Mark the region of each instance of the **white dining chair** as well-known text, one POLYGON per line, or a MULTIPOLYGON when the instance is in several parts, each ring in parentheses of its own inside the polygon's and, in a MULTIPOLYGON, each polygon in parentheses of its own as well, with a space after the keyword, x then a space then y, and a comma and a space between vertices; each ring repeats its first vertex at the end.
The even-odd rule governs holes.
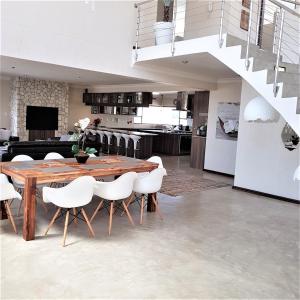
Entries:
MULTIPOLYGON (((149 162, 156 163, 158 164, 158 168, 164 168, 163 163, 161 157, 157 156, 153 156, 148 159, 146 160, 149 162)), ((140 178, 144 176, 149 174, 149 172, 140 172, 139 174, 138 172, 138 177, 140 178)))
POLYGON ((14 187, 13 184, 9 183, 7 176, 4 174, 0 174, 0 201, 4 201, 4 205, 9 219, 12 225, 14 232, 17 233, 16 225, 15 224, 8 201, 9 200, 17 199, 22 200, 21 194, 17 192, 14 187))
POLYGON ((129 172, 122 175, 114 181, 110 182, 96 182, 94 188, 94 194, 101 199, 99 204, 93 214, 91 218, 91 223, 98 212, 102 207, 105 199, 110 202, 109 223, 108 233, 111 234, 112 224, 112 218, 114 211, 114 201, 121 201, 123 207, 128 217, 130 223, 134 226, 134 223, 125 203, 125 199, 129 198, 132 194, 134 181, 135 181, 138 175, 134 172, 129 172))
POLYGON ((43 201, 46 203, 52 203, 58 207, 58 208, 47 228, 45 234, 46 235, 51 227, 54 223, 60 213, 60 216, 66 215, 65 220, 63 239, 63 246, 65 246, 68 224, 69 226, 69 219, 70 215, 73 216, 73 220, 71 222, 79 220, 86 222, 90 233, 93 237, 95 236, 94 232, 86 213, 83 207, 91 202, 93 195, 94 185, 96 181, 92 176, 83 176, 74 180, 66 186, 59 188, 43 187, 43 201), (83 219, 79 216, 82 215, 83 219), (71 209, 73 213, 70 213, 71 209), (77 211, 78 207, 80 209, 77 211))
MULTIPOLYGON (((21 195, 23 195, 24 187, 24 182, 21 181, 17 179, 12 178, 12 181, 14 186, 21 195)), ((12 162, 18 162, 33 161, 33 158, 27 155, 25 155, 21 154, 14 157, 11 161, 12 162)), ((18 211, 17 216, 20 216, 21 208, 22 208, 23 200, 21 200, 18 211)), ((9 204, 12 204, 13 200, 12 202, 9 204)))
POLYGON ((49 153, 45 156, 44 160, 60 159, 64 159, 64 157, 60 154, 55 152, 51 152, 49 153))
POLYGON ((164 168, 163 163, 161 157, 157 156, 153 156, 148 159, 147 160, 147 161, 159 164, 158 168, 164 168))
MULTIPOLYGON (((162 215, 160 211, 158 203, 156 198, 155 195, 161 189, 163 178, 166 174, 166 170, 163 168, 157 168, 152 171, 148 174, 142 177, 139 177, 135 180, 133 188, 133 192, 141 194, 141 203, 140 220, 140 224, 144 223, 143 222, 143 217, 145 202, 145 194, 146 194, 150 195, 153 202, 156 208, 156 211, 161 218, 162 219, 163 219, 162 215)), ((128 208, 129 203, 126 205, 128 208)))

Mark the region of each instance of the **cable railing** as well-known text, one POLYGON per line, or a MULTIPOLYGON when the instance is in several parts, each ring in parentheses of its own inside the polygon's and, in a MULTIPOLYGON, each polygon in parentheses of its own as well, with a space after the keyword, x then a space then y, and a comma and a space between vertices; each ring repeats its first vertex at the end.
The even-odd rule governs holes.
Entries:
MULTIPOLYGON (((135 4, 137 11, 137 22, 135 51, 136 61, 138 58, 138 49, 163 44, 169 44, 171 55, 174 55, 176 51, 176 42, 186 40, 212 35, 218 35, 218 43, 221 48, 224 43, 223 38, 226 33, 234 36, 242 40, 243 51, 245 60, 245 67, 248 71, 250 64, 250 58, 259 53, 258 49, 272 54, 270 58, 274 64, 275 77, 274 82, 274 95, 277 95, 278 89, 278 75, 283 63, 300 64, 300 15, 295 8, 293 9, 276 0, 252 0, 249 5, 242 4, 241 1, 219 0, 212 1, 194 0, 173 0, 172 6, 167 9, 172 13, 168 16, 168 20, 164 20, 163 4, 163 0, 148 0, 135 4)), ((296 8, 300 3, 290 0, 283 0, 296 8)))

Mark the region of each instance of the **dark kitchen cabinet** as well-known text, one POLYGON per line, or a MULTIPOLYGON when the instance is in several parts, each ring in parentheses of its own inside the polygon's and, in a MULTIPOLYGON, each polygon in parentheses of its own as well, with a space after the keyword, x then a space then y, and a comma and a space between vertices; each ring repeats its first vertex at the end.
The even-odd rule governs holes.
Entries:
POLYGON ((94 106, 110 106, 133 107, 148 107, 152 102, 152 93, 148 92, 138 92, 116 93, 90 93, 86 91, 83 94, 83 101, 85 105, 94 106))

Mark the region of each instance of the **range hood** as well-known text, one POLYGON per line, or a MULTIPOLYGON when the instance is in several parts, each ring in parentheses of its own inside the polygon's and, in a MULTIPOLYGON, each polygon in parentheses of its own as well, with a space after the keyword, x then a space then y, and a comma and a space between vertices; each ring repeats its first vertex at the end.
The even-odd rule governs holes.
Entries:
POLYGON ((188 97, 188 92, 184 91, 181 91, 177 93, 177 97, 178 98, 174 99, 174 104, 176 105, 176 109, 174 110, 183 111, 187 111, 188 97))

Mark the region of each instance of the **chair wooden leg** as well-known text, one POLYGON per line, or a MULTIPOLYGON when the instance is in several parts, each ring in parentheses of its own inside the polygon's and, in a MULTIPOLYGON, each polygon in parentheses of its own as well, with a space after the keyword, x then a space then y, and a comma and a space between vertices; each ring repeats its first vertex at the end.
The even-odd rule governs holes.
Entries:
POLYGON ((111 201, 110 205, 110 209, 109 222, 109 229, 108 231, 110 237, 111 234, 112 222, 112 218, 114 210, 114 201, 111 201))
POLYGON ((19 206, 17 215, 19 218, 21 210, 23 204, 23 200, 21 200, 19 206))
POLYGON ((125 201, 122 201, 123 206, 130 222, 132 225, 133 227, 135 225, 129 212, 127 207, 125 203, 125 201))
POLYGON ((91 223, 98 212, 101 208, 103 204, 104 200, 102 200, 97 207, 92 216, 90 220, 90 224, 91 223))
MULTIPOLYGON (((128 199, 127 203, 126 204, 127 209, 132 202, 135 197, 135 193, 132 193, 128 199)), ((121 214, 121 216, 123 216, 125 212, 125 209, 121 214)))
POLYGON ((95 237, 95 234, 88 218, 86 214, 84 209, 82 207, 81 211, 84 218, 86 222, 90 232, 93 237, 95 237))
POLYGON ((46 203, 42 200, 41 201, 42 205, 46 214, 48 213, 48 208, 46 203))
POLYGON ((155 198, 154 194, 151 195, 152 199, 152 200, 156 208, 156 212, 157 212, 161 219, 163 219, 163 217, 160 211, 159 206, 155 198))
POLYGON ((77 209, 75 208, 73 208, 74 219, 74 223, 77 227, 78 223, 77 214, 77 209))
POLYGON ((64 227, 63 242, 63 247, 65 247, 65 243, 66 239, 67 231, 69 220, 69 215, 70 213, 69 208, 66 213, 65 223, 64 227))
POLYGON ((48 232, 54 223, 57 217, 61 210, 61 208, 58 208, 52 219, 49 224, 46 230, 44 235, 46 236, 48 232))
POLYGON ((10 207, 7 200, 5 201, 4 202, 4 203, 7 213, 9 219, 12 225, 14 231, 17 235, 17 231, 15 223, 11 212, 10 207))
POLYGON ((143 220, 144 208, 144 195, 142 195, 141 198, 141 203, 140 218, 140 224, 143 224, 143 220))

